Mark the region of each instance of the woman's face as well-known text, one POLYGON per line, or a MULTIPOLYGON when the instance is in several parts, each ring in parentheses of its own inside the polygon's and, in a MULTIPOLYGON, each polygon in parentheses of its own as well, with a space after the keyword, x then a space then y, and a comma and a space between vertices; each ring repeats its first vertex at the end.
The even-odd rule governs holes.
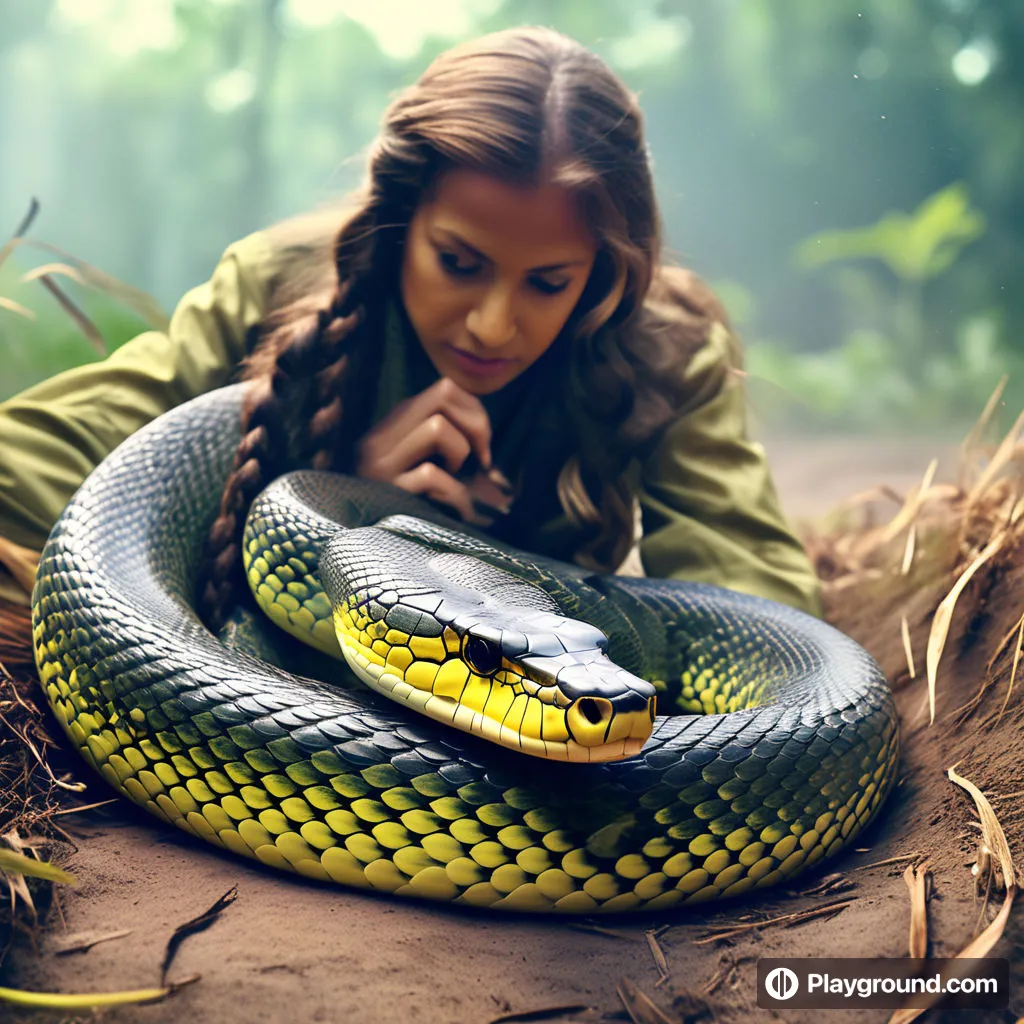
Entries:
POLYGON ((580 217, 571 193, 557 186, 521 188, 469 169, 455 169, 442 175, 431 195, 420 203, 410 223, 404 251, 401 284, 403 304, 419 339, 438 373, 474 395, 486 395, 498 391, 534 363, 554 342, 580 297, 594 262, 598 246, 580 217))

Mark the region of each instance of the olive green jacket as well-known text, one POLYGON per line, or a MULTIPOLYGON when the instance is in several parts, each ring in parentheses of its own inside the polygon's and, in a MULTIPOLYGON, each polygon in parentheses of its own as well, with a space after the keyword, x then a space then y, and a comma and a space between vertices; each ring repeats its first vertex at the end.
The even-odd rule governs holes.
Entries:
MULTIPOLYGON (((231 382, 265 312, 277 265, 269 236, 261 231, 229 246, 209 280, 186 294, 174 313, 167 332, 147 331, 101 361, 61 373, 0 404, 0 539, 32 551, 40 549, 57 517, 88 473, 126 437, 162 413, 195 396, 231 382)), ((820 612, 818 583, 807 556, 782 515, 761 446, 747 439, 745 399, 737 376, 730 373, 724 386, 711 385, 732 350, 726 330, 714 330, 687 370, 694 397, 637 469, 637 496, 642 516, 641 563, 649 576, 706 581, 820 612)), ((494 531, 508 540, 557 557, 570 558, 579 538, 560 510, 554 488, 558 470, 569 454, 557 393, 526 399, 498 395, 484 401, 492 420, 494 461, 521 486, 509 518, 494 531)), ((399 401, 429 385, 437 376, 419 345, 403 331, 385 331, 374 421, 381 419, 399 401)), ((0 596, 15 599, 16 589, 0 567, 0 596)), ((0 544, 0 562, 11 566, 10 545, 0 544)))

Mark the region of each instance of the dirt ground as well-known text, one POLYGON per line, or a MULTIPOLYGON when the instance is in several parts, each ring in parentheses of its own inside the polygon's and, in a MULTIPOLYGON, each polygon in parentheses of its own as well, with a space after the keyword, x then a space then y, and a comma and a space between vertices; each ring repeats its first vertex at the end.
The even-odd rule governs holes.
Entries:
MULTIPOLYGON (((158 985, 165 946, 176 927, 205 911, 230 889, 238 895, 208 928, 185 939, 172 962, 171 983, 199 976, 161 1003, 105 1011, 109 1022, 306 1022, 487 1024, 507 1014, 549 1010, 520 1020, 629 1022, 618 989, 630 981, 661 1008, 632 1019, 645 1022, 816 1021, 820 1011, 758 1011, 755 1001, 756 960, 768 956, 907 956, 911 904, 902 872, 916 856, 928 856, 934 881, 928 916, 932 956, 952 956, 971 939, 980 910, 970 869, 979 845, 973 804, 944 774, 951 765, 990 795, 1014 853, 1024 850, 1020 701, 1013 700, 998 724, 992 720, 1005 695, 1006 672, 966 718, 955 713, 977 690, 1000 640, 1024 610, 1024 552, 967 589, 954 621, 938 683, 936 724, 929 725, 924 678, 909 678, 899 621, 906 616, 919 670, 933 612, 943 593, 927 582, 896 586, 882 578, 829 595, 829 616, 876 655, 894 686, 904 728, 900 785, 856 849, 784 889, 716 908, 585 922, 465 911, 340 889, 286 876, 192 841, 123 802, 63 819, 76 844, 64 865, 80 879, 78 888, 61 890, 58 911, 36 950, 23 943, 6 959, 0 984, 47 991, 109 991, 158 985), (790 926, 769 923, 772 918, 831 904, 848 899, 841 911, 790 926), (102 934, 128 932, 77 954, 60 955, 60 947, 85 933, 102 934), (760 924, 738 935, 716 939, 713 929, 732 923, 760 924), (656 953, 662 952, 669 977, 661 982, 656 953), (652 944, 645 933, 665 925, 652 944), (833 888, 820 884, 834 872, 833 888)), ((767 443, 784 503, 794 518, 818 517, 844 497, 885 483, 902 494, 919 481, 933 453, 952 466, 952 451, 926 442, 777 441, 767 443)), ((1011 1010, 946 1016, 951 1020, 1015 1021, 1024 1011, 1024 933, 1014 916, 995 953, 1011 960, 1011 1010)), ((831 1011, 829 1021, 885 1021, 889 1011, 831 1011)), ((82 799, 102 800, 110 794, 81 771, 90 788, 82 799)), ((12 1020, 44 1018, 14 1011, 12 1020)))

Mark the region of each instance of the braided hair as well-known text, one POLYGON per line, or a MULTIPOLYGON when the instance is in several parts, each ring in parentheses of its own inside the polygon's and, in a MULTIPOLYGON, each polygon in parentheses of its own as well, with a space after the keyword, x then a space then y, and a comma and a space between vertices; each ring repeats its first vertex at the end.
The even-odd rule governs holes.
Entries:
POLYGON ((251 382, 243 408, 243 435, 206 544, 199 609, 212 629, 219 628, 236 595, 240 581, 242 524, 251 502, 269 482, 291 464, 308 465, 318 469, 341 469, 344 447, 338 444, 342 423, 342 385, 348 369, 352 345, 361 317, 361 310, 347 310, 343 289, 339 289, 327 307, 293 321, 288 333, 280 332, 274 344, 260 349, 248 363, 243 376, 251 382))

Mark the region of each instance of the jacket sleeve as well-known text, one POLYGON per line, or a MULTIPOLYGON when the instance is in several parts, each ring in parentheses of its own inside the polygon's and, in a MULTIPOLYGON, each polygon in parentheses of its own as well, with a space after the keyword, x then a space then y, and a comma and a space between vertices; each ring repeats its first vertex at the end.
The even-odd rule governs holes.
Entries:
POLYGON ((727 330, 716 324, 704 346, 695 354, 687 371, 694 398, 668 428, 642 466, 640 497, 643 533, 639 550, 645 572, 651 576, 708 582, 786 603, 820 616, 821 612, 819 583, 808 556, 784 518, 761 445, 747 438, 745 394, 735 368, 733 342, 727 330))
MULTIPOLYGON (((0 538, 24 548, 39 551, 63 508, 92 469, 130 434, 172 407, 229 382, 249 346, 251 329, 260 322, 266 304, 271 272, 271 250, 266 234, 256 233, 227 248, 209 280, 188 292, 174 311, 167 332, 147 331, 126 343, 103 360, 63 372, 0 404, 0 538)), ((4 562, 0 546, 0 577, 4 562)))

